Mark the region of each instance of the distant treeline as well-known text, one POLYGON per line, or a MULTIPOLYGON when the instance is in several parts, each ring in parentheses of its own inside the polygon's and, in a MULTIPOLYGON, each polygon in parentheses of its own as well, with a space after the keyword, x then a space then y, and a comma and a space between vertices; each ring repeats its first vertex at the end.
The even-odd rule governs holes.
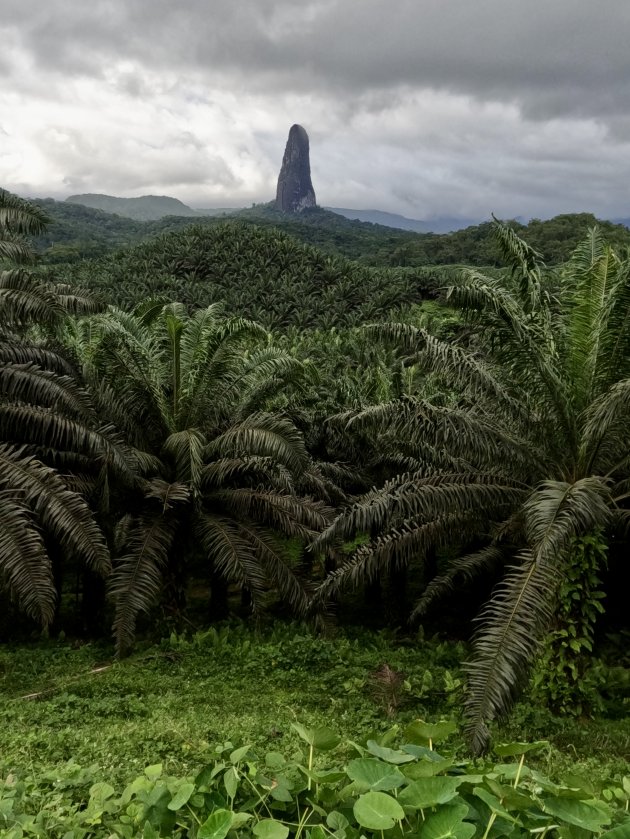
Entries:
MULTIPOLYGON (((448 234, 416 233, 348 219, 320 208, 306 210, 298 216, 286 216, 266 204, 238 212, 233 218, 246 225, 280 229, 291 237, 331 255, 340 255, 367 266, 380 267, 417 267, 454 264, 481 266, 501 265, 501 258, 491 231, 491 221, 448 234)), ((167 217, 157 221, 143 222, 74 204, 45 199, 37 202, 50 216, 52 223, 36 243, 47 263, 75 262, 83 259, 103 256, 113 250, 140 242, 157 234, 180 230, 191 225, 190 217, 167 217)), ((597 220, 591 213, 559 215, 549 220, 532 220, 526 225, 510 222, 520 235, 541 254, 547 265, 565 262, 590 228, 597 225, 607 241, 619 250, 630 246, 630 231, 623 225, 597 220)), ((225 217, 208 217, 195 222, 196 227, 213 228, 225 223, 225 217)))

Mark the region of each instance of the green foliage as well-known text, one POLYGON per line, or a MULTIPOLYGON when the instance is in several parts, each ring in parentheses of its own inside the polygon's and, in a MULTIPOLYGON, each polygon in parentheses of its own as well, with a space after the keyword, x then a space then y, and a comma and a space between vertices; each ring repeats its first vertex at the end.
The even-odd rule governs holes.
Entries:
POLYGON ((421 271, 373 270, 359 266, 339 256, 332 256, 300 243, 282 231, 231 221, 218 224, 189 226, 180 232, 164 234, 126 251, 121 251, 96 263, 82 263, 69 267, 63 274, 68 282, 85 285, 105 294, 112 303, 125 308, 131 308, 148 297, 164 297, 180 300, 189 307, 204 307, 221 300, 232 314, 256 320, 269 328, 329 328, 336 325, 353 325, 386 317, 391 311, 407 304, 420 302, 438 284, 433 274, 421 271))
POLYGON ((626 498, 629 477, 626 440, 630 406, 630 327, 627 316, 630 294, 630 261, 617 256, 594 230, 561 272, 544 272, 535 251, 510 230, 498 225, 498 236, 513 278, 508 282, 471 270, 449 289, 449 298, 473 331, 467 346, 444 341, 411 324, 380 324, 369 331, 446 384, 438 398, 411 395, 341 416, 346 432, 375 437, 378 446, 404 464, 403 470, 347 507, 316 543, 316 549, 329 550, 359 533, 373 537, 324 580, 318 593, 322 601, 342 590, 406 568, 423 576, 428 556, 446 547, 476 546, 469 552, 456 556, 451 568, 431 581, 413 615, 420 618, 437 595, 453 592, 460 580, 469 580, 488 570, 504 569, 503 577, 481 614, 469 670, 469 691, 465 706, 471 743, 477 752, 489 747, 488 721, 508 712, 552 623, 558 591, 571 566, 571 547, 575 539, 606 528, 624 531, 627 514, 619 504, 626 498), (455 395, 445 401, 444 389, 455 395))
POLYGON ((579 716, 593 712, 601 701, 599 697, 597 671, 593 672, 591 664, 596 619, 604 612, 601 573, 606 568, 607 546, 600 534, 582 536, 575 540, 570 549, 570 557, 558 594, 558 602, 554 622, 555 627, 546 638, 545 647, 533 680, 534 697, 547 703, 554 712, 579 716))
MULTIPOLYGON (((332 751, 342 738, 336 736, 321 742, 304 729, 304 737, 310 748, 308 766, 299 751, 289 756, 278 751, 258 752, 248 745, 236 748, 228 742, 216 746, 211 760, 194 773, 181 777, 167 774, 162 763, 152 764, 120 790, 72 761, 52 775, 37 778, 10 774, 0 786, 0 824, 7 839, 19 839, 31 835, 46 835, 52 839, 121 837, 128 839, 166 836, 223 839, 229 836, 286 839, 291 834, 309 839, 357 839, 362 835, 422 836, 431 839, 469 839, 492 836, 556 832, 569 839, 606 835, 625 837, 630 829, 630 821, 624 811, 630 799, 630 777, 626 778, 606 796, 597 796, 589 786, 553 782, 523 763, 528 744, 522 744, 519 764, 468 764, 404 742, 399 748, 384 747, 374 740, 344 746, 357 756, 348 762, 332 751), (319 753, 316 770, 312 762, 313 753, 319 753)), ((396 734, 395 729, 381 738, 388 743, 396 734)))

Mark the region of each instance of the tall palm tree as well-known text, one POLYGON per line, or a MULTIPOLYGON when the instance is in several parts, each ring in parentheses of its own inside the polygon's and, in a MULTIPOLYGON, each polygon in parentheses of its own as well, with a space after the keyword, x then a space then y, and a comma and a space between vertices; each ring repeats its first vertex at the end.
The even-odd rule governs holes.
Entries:
POLYGON ((506 713, 526 680, 530 666, 551 623, 559 587, 571 562, 575 538, 609 530, 629 515, 620 506, 630 487, 630 446, 627 433, 630 410, 630 259, 617 257, 594 230, 563 269, 553 273, 544 270, 538 255, 508 227, 496 224, 498 239, 512 272, 499 280, 472 270, 448 290, 448 298, 475 329, 467 347, 439 340, 424 330, 405 325, 383 326, 375 330, 440 378, 451 399, 440 404, 416 398, 405 398, 358 412, 346 424, 382 435, 383 444, 415 449, 415 467, 365 495, 334 522, 315 544, 321 548, 361 532, 376 535, 323 583, 318 597, 326 598, 344 586, 370 580, 382 569, 422 566, 430 551, 445 546, 475 545, 474 550, 455 559, 445 573, 430 582, 413 614, 420 617, 438 595, 490 568, 503 568, 502 580, 481 613, 468 672, 468 692, 464 711, 468 736, 475 753, 488 748, 490 720, 506 713))
MULTIPOLYGON (((40 281, 19 268, 0 271, 0 583, 21 610, 45 628, 52 622, 57 603, 59 572, 50 553, 81 561, 90 571, 105 577, 110 571, 109 550, 81 490, 97 475, 112 470, 130 476, 133 469, 111 428, 102 426, 93 400, 69 360, 55 350, 29 340, 24 333, 30 327, 50 329, 59 326, 70 313, 100 312, 104 305, 89 295, 40 281)), ((0 190, 0 255, 9 260, 25 262, 31 257, 29 246, 19 235, 41 232, 47 218, 37 207, 0 190)))
POLYGON ((151 301, 130 314, 117 312, 78 324, 71 339, 84 361, 88 378, 114 394, 126 412, 114 418, 131 442, 146 454, 145 493, 122 524, 121 551, 115 562, 110 588, 116 607, 114 631, 120 654, 133 643, 137 615, 153 606, 165 585, 182 590, 195 558, 206 576, 234 583, 249 591, 255 609, 263 606, 270 587, 278 591, 299 614, 307 609, 307 591, 287 562, 286 539, 307 542, 328 523, 324 504, 297 496, 300 484, 318 479, 309 472, 310 462, 303 441, 292 422, 272 410, 284 405, 291 390, 303 387, 303 364, 269 346, 267 332, 254 322, 224 317, 216 304, 189 316, 182 305, 151 301))
POLYGON ((7 259, 14 263, 24 263, 33 261, 33 251, 24 236, 41 234, 50 220, 41 208, 0 188, 0 259, 7 259))

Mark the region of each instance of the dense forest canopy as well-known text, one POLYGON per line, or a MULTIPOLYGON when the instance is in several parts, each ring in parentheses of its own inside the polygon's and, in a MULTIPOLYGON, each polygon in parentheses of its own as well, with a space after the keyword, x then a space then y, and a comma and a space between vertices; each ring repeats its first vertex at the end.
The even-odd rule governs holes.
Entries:
MULTIPOLYGON (((233 219, 267 228, 278 228, 300 241, 314 246, 328 254, 340 255, 367 265, 388 267, 457 264, 484 266, 501 264, 501 256, 493 236, 490 222, 446 234, 416 233, 348 219, 320 208, 309 209, 296 216, 286 216, 269 205, 258 205, 234 214, 233 219)), ((46 262, 61 262, 99 256, 110 250, 165 232, 180 230, 192 224, 190 217, 170 217, 150 222, 142 222, 72 203, 44 199, 36 202, 50 217, 50 225, 35 241, 38 250, 46 250, 46 262)), ((596 219, 591 213, 560 215, 548 220, 533 219, 526 225, 514 221, 510 223, 525 240, 540 253, 548 265, 566 261, 591 227, 597 224, 606 240, 619 249, 630 245, 630 232, 622 225, 596 219)), ((211 226, 223 224, 225 216, 201 218, 193 223, 211 226)))

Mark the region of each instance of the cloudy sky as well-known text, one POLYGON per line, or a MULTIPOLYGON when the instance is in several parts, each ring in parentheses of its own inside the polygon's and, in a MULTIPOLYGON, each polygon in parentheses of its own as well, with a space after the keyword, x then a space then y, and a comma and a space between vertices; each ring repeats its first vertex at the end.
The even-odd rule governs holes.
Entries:
POLYGON ((0 0, 0 185, 22 195, 63 198, 73 193, 100 192, 124 196, 167 193, 197 207, 242 206, 272 198, 290 124, 300 122, 310 135, 312 178, 321 205, 380 209, 415 217, 550 216, 560 212, 589 211, 608 218, 630 216, 630 8, 628 0, 251 0, 0 0))

